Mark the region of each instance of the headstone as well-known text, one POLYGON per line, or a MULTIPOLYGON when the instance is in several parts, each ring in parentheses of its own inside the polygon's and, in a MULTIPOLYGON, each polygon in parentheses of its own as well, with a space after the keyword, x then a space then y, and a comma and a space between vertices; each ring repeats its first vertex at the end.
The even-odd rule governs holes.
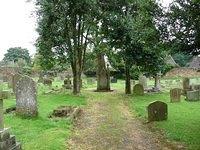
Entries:
POLYGON ((133 94, 136 95, 144 95, 144 90, 143 85, 139 84, 136 84, 133 89, 133 94))
POLYGON ((28 116, 32 117, 33 116, 37 116, 38 112, 37 105, 37 96, 36 85, 34 81, 30 78, 31 77, 25 76, 19 80, 16 87, 16 113, 19 115, 24 116, 28 116))
POLYGON ((181 96, 182 90, 177 88, 170 90, 170 98, 171 102, 180 102, 181 100, 181 96))
POLYGON ((167 120, 168 114, 168 107, 166 103, 160 101, 156 101, 151 103, 150 103, 147 108, 148 112, 148 120, 149 122, 154 121, 160 121, 167 120))
POLYGON ((117 78, 113 78, 115 77, 111 78, 111 83, 117 83, 117 78))
POLYGON ((147 87, 147 80, 146 76, 142 75, 140 75, 139 78, 139 84, 143 85, 144 89, 148 88, 147 87))
POLYGON ((196 91, 187 91, 186 96, 186 100, 189 101, 199 101, 200 99, 200 91, 198 90, 194 90, 196 91))
POLYGON ((19 74, 15 74, 13 77, 12 82, 13 82, 12 85, 14 94, 15 92, 16 94, 16 87, 17 83, 23 76, 19 74))
POLYGON ((21 144, 17 142, 16 141, 15 137, 14 135, 10 135, 9 130, 8 128, 4 128, 3 110, 3 99, 9 98, 8 97, 8 92, 4 91, 0 91, 0 150, 21 150, 21 144))
POLYGON ((70 79, 71 78, 68 78, 64 80, 64 85, 62 86, 66 89, 72 89, 72 83, 70 79))
POLYGON ((188 78, 183 78, 183 90, 184 94, 188 93, 186 92, 190 90, 190 79, 188 78))

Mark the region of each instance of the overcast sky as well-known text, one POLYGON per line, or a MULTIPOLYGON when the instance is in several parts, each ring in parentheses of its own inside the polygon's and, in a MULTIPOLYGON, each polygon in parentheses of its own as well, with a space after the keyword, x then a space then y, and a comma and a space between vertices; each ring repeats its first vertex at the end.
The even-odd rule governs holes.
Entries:
MULTIPOLYGON (((4 56, 8 48, 13 47, 18 47, 27 48, 29 51, 31 55, 35 53, 36 48, 34 46, 35 41, 37 38, 37 32, 35 31, 36 27, 36 19, 34 18, 32 14, 34 10, 34 4, 30 3, 25 2, 28 0, 1 0, 0 5, 0 20, 1 18, 0 27, 0 61, 4 56)), ((163 5, 167 6, 172 0, 161 0, 163 1, 163 5)))

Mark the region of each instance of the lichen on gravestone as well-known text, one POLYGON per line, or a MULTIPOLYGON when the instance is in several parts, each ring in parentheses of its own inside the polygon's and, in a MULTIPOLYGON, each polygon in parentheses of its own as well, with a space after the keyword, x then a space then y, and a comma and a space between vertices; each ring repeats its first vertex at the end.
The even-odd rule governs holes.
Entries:
POLYGON ((26 76, 23 76, 18 82, 16 88, 16 114, 20 115, 21 116, 28 117, 32 117, 37 116, 38 112, 37 101, 37 96, 36 83, 30 77, 26 76))

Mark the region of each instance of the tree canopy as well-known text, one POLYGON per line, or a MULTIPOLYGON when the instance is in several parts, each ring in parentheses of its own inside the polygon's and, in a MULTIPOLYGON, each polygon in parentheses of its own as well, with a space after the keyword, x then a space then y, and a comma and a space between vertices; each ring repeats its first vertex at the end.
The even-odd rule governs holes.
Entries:
POLYGON ((170 11, 168 13, 168 18, 170 34, 170 39, 174 45, 174 47, 173 48, 179 51, 188 52, 186 53, 192 54, 196 54, 194 55, 200 54, 200 10, 200 4, 199 0, 175 0, 170 7, 170 11))
POLYGON ((22 59, 28 64, 32 63, 31 62, 31 57, 30 57, 28 49, 23 48, 19 47, 13 47, 15 48, 10 48, 8 49, 6 54, 4 56, 3 61, 7 62, 11 61, 16 62, 20 61, 22 59))

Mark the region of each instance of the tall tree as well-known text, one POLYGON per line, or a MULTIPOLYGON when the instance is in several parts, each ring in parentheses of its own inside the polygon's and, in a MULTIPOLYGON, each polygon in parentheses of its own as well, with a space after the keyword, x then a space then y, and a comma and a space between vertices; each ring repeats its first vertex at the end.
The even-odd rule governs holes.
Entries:
POLYGON ((174 45, 174 47, 173 48, 179 51, 182 51, 190 54, 194 54, 196 55, 200 54, 200 8, 200 4, 199 0, 175 0, 172 4, 168 13, 168 18, 170 33, 170 39, 174 45))
POLYGON ((105 34, 107 34, 109 42, 121 56, 123 59, 125 66, 125 77, 126 75, 125 91, 126 95, 131 93, 130 70, 133 65, 145 65, 145 59, 144 54, 149 53, 155 53, 159 56, 159 51, 157 54, 156 51, 158 50, 157 46, 161 39, 161 35, 159 31, 163 29, 157 24, 161 18, 160 16, 162 12, 158 4, 154 1, 150 0, 146 1, 147 0, 140 0, 118 1, 112 0, 114 1, 109 1, 111 5, 105 5, 108 9, 109 15, 108 13, 105 21, 107 26, 108 26, 105 31, 105 34))
POLYGON ((85 56, 86 51, 88 43, 88 37, 91 25, 94 19, 92 13, 93 15, 94 7, 97 1, 93 0, 68 0, 64 1, 54 0, 37 0, 38 11, 37 11, 39 23, 38 31, 40 36, 38 40, 38 46, 39 52, 44 58, 44 64, 50 64, 49 67, 52 67, 54 64, 54 60, 57 59, 63 62, 67 60, 70 62, 73 73, 73 93, 77 95, 80 91, 80 87, 81 75, 83 69, 85 56))
POLYGON ((30 64, 31 60, 28 49, 23 48, 19 47, 13 47, 15 48, 10 48, 8 49, 6 54, 4 56, 3 60, 6 62, 10 61, 17 62, 22 59, 25 60, 26 63, 29 64, 30 64))

